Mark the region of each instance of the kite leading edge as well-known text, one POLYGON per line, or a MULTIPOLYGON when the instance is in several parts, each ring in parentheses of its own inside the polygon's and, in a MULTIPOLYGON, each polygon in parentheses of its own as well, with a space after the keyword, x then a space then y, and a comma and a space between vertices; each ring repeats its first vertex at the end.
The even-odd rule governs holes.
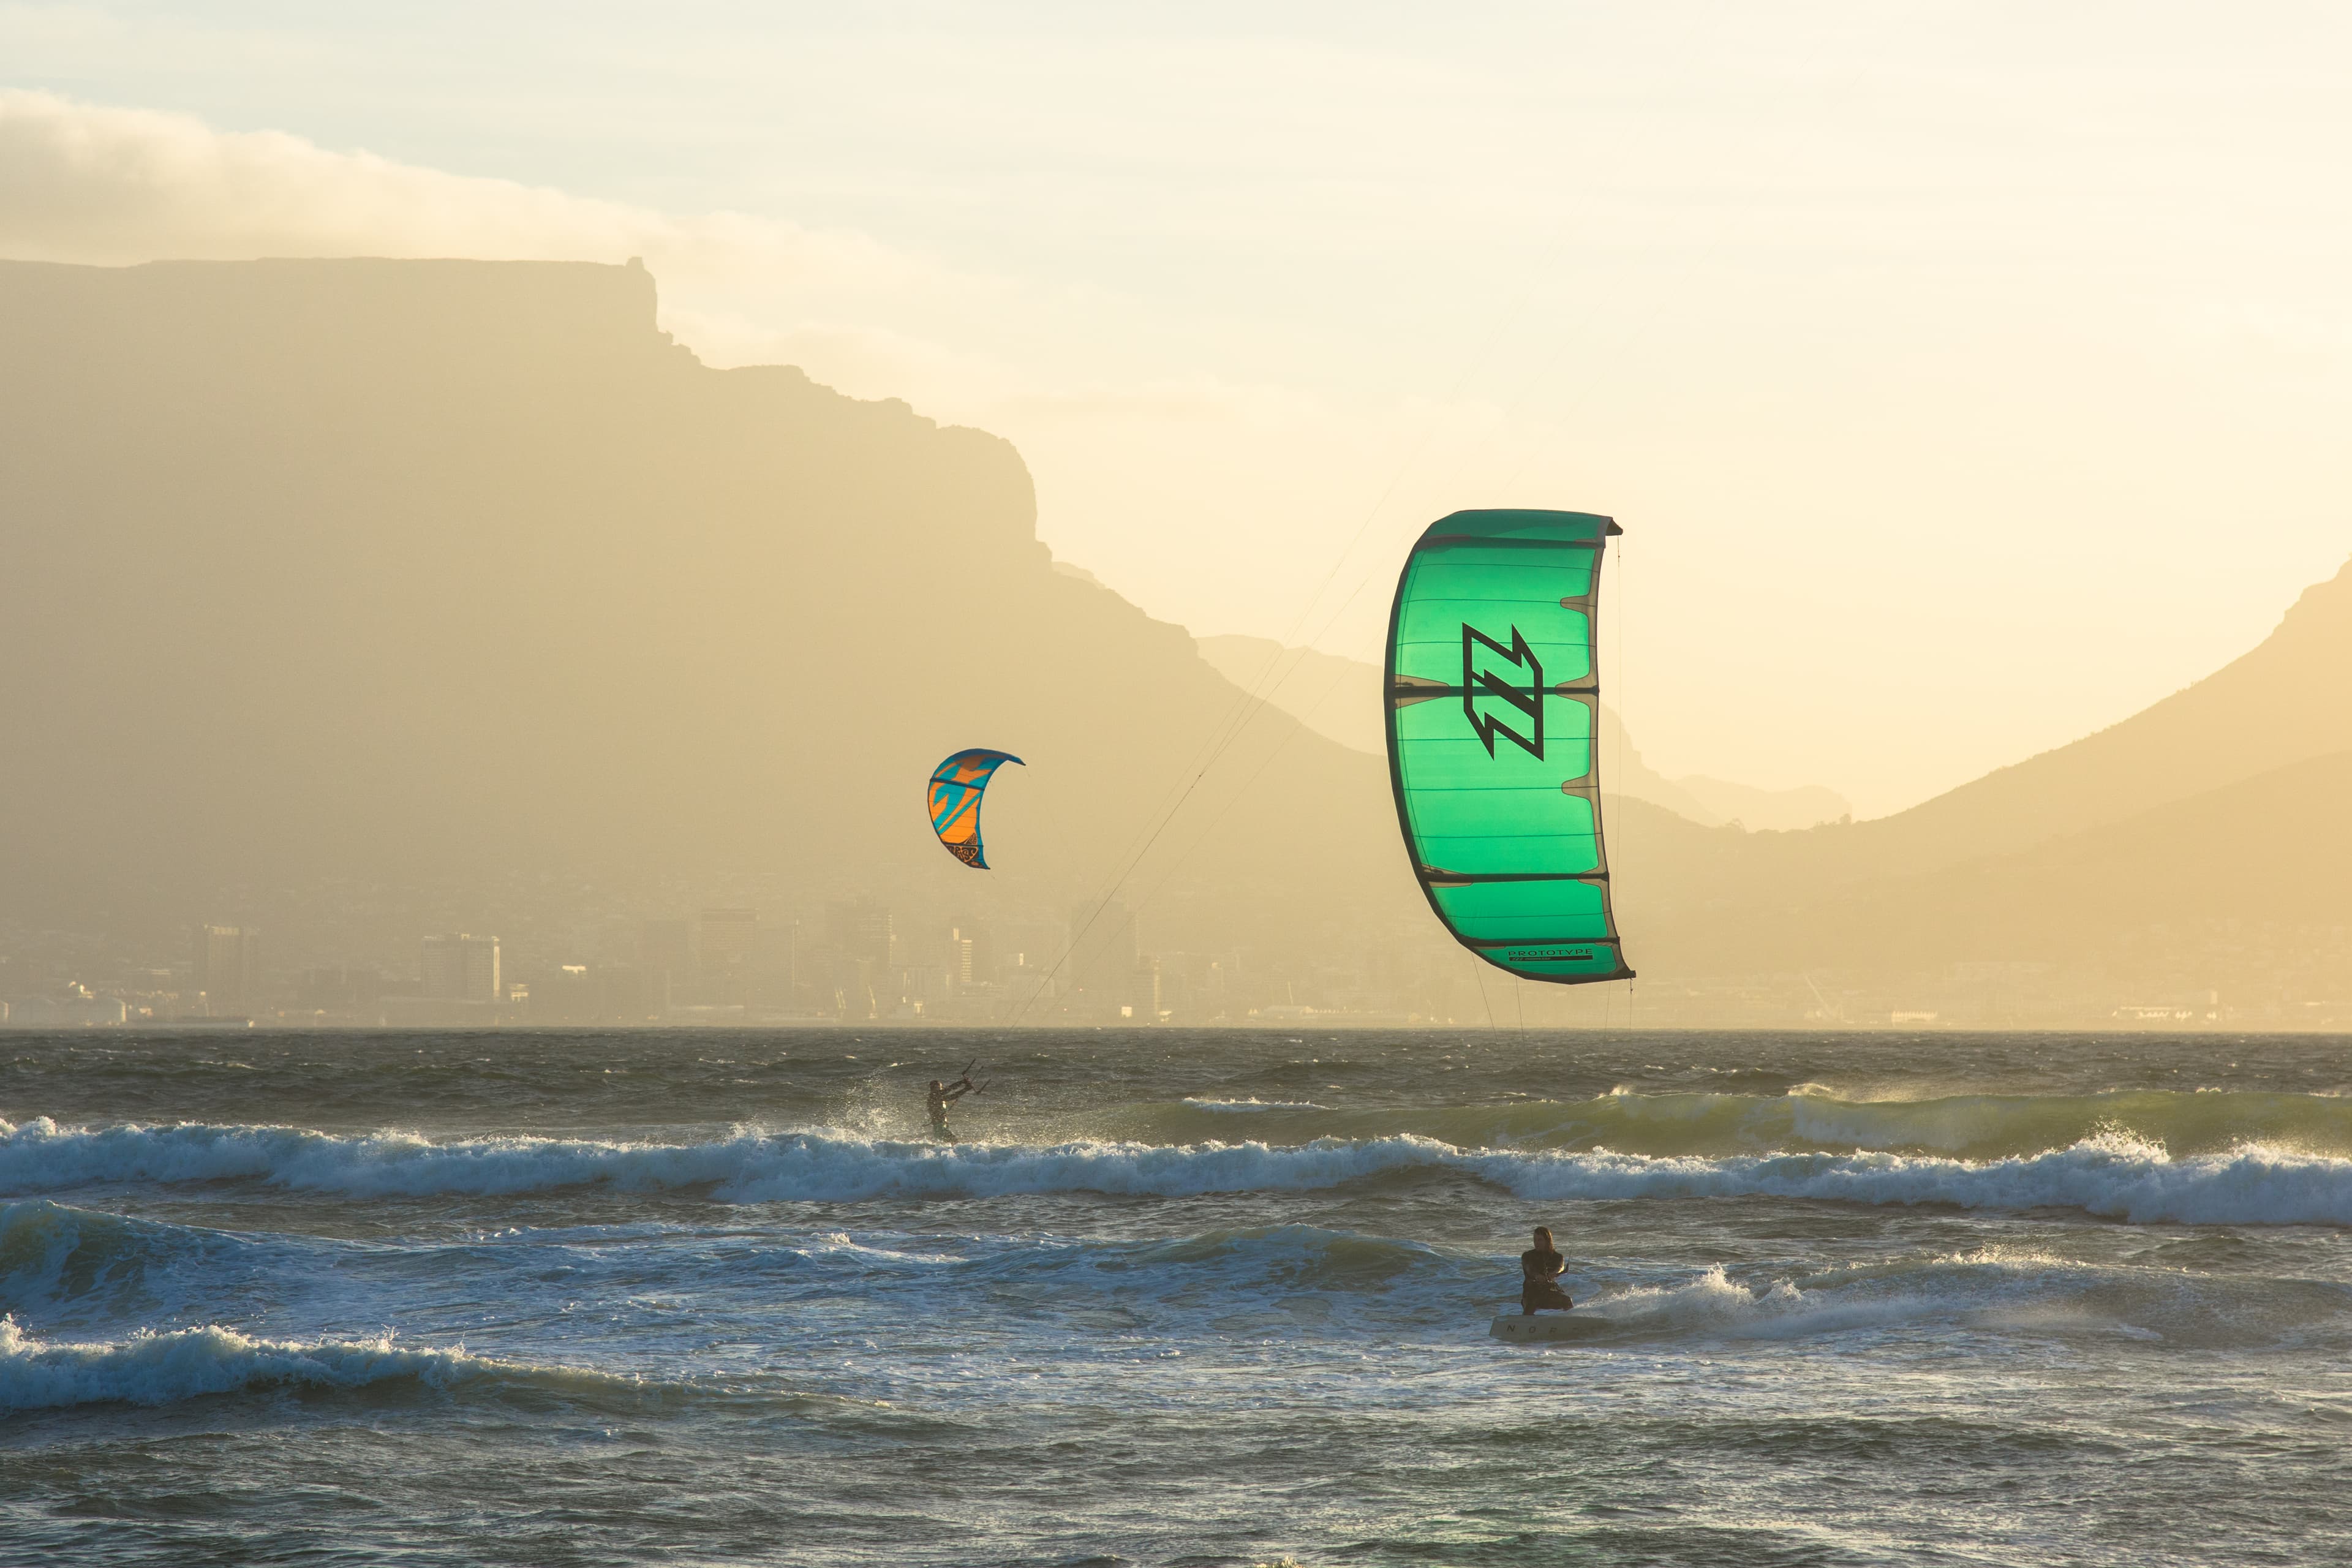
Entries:
POLYGON ((1478 957, 1523 978, 1570 984, 1631 978, 1613 919, 1595 758, 1599 694, 1594 625, 1599 573, 1608 537, 1622 531, 1606 516, 1549 510, 1460 510, 1433 524, 1411 549, 1391 614, 1386 670, 1390 772, 1402 828, 1418 880, 1441 922, 1478 957))
POLYGON ((941 762, 931 773, 926 797, 932 826, 943 847, 965 865, 986 870, 981 834, 980 811, 982 795, 996 769, 1008 763, 1024 765, 1021 759, 998 750, 974 749, 957 752, 941 762))

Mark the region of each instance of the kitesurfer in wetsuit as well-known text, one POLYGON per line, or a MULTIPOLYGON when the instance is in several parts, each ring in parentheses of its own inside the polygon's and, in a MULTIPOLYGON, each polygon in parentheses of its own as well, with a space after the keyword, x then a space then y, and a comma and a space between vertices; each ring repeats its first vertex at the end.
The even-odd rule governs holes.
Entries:
POLYGON ((1531 1315, 1539 1310, 1571 1310, 1573 1301, 1557 1281, 1565 1268, 1565 1258, 1555 1249, 1552 1235, 1548 1227, 1537 1227, 1533 1234, 1534 1247, 1521 1255, 1523 1276, 1521 1300, 1522 1315, 1531 1315))
POLYGON ((929 1087, 928 1108, 934 1136, 948 1142, 954 1142, 958 1141, 949 1126, 948 1116, 949 1108, 954 1101, 973 1091, 973 1087, 968 1074, 951 1085, 932 1079, 929 1087))

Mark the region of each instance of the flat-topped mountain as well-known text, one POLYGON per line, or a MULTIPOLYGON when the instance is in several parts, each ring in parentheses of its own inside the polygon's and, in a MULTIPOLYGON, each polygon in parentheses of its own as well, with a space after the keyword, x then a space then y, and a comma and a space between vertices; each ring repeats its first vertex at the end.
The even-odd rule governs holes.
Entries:
MULTIPOLYGON (((1073 901, 1102 892, 1139 832, 1240 700, 1179 629, 1051 566, 1022 458, 1001 438, 830 392, 792 368, 708 369, 656 329, 653 279, 635 266, 346 260, 91 268, 0 263, 0 458, 9 518, 0 542, 0 920, 174 922, 219 907, 229 889, 337 882, 487 888, 501 878, 679 885, 758 871, 810 898, 862 889, 894 900, 904 921, 968 907, 1019 909, 1058 931, 1073 901), (995 872, 967 871, 929 837, 922 781, 942 754, 974 744, 1021 754, 986 807, 995 872)), ((1402 863, 1365 849, 1393 827, 1376 768, 1273 711, 1259 715, 1136 875, 1165 944, 1318 941, 1318 921, 1362 935, 1420 907, 1402 863)))

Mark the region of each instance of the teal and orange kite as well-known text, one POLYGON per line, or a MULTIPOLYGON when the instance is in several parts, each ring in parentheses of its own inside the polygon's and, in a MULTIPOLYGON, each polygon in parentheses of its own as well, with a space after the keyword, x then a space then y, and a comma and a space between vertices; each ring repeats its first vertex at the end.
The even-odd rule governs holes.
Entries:
POLYGON ((982 796, 997 768, 1007 763, 1024 765, 1021 759, 998 750, 972 749, 952 753, 934 769, 928 787, 927 801, 934 830, 948 851, 970 868, 987 869, 979 826, 982 796))

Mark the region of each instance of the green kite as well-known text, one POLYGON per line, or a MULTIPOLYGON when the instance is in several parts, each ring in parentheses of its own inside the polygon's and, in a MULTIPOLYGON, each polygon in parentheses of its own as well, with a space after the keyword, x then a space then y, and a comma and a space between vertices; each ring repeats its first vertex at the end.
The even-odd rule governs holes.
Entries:
POLYGON ((1411 550, 1391 610, 1386 674, 1390 770, 1402 827, 1418 879, 1441 922, 1476 955, 1518 976, 1566 984, 1631 978, 1613 919, 1595 758, 1599 690, 1594 630, 1598 577, 1607 539, 1622 531, 1611 518, 1561 510, 1458 511, 1431 525, 1411 550))

